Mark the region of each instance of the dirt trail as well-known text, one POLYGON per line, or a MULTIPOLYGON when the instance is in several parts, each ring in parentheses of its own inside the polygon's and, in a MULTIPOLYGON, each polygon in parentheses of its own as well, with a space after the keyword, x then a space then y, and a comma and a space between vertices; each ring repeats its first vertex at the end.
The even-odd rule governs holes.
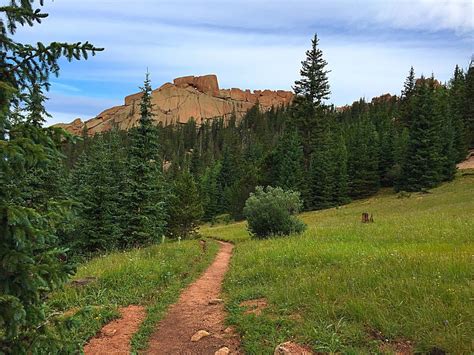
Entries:
POLYGON ((130 305, 130 306, 120 309, 121 316, 122 317, 109 323, 103 327, 100 333, 93 338, 85 345, 84 350, 85 355, 109 354, 122 355, 128 355, 130 352, 130 340, 133 335, 138 329, 145 316, 145 311, 143 307, 135 305, 130 305))
POLYGON ((151 336, 147 354, 214 354, 221 349, 220 354, 233 354, 240 353, 239 348, 240 340, 230 327, 226 329, 224 305, 219 299, 223 279, 228 267, 232 253, 233 245, 221 242, 220 249, 214 261, 200 278, 185 289, 177 303, 170 307, 166 316, 158 325, 156 332, 151 336), (202 329, 210 334, 197 341, 191 341, 192 336, 202 329))
POLYGON ((471 150, 468 155, 467 159, 464 161, 458 164, 457 167, 462 170, 465 169, 474 169, 474 150, 471 150))

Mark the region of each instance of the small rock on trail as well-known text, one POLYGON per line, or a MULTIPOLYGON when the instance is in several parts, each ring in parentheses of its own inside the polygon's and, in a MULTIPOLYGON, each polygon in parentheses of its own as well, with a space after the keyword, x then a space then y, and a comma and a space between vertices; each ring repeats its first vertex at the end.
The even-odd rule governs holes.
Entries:
POLYGON ((121 317, 109 323, 102 328, 101 332, 91 339, 85 346, 83 350, 85 355, 110 354, 130 354, 130 341, 133 335, 138 329, 146 314, 145 309, 141 306, 135 305, 131 305, 120 309, 121 317))
POLYGON ((226 327, 225 322, 226 316, 223 303, 219 297, 221 292, 221 285, 228 268, 232 253, 233 245, 228 243, 220 242, 220 249, 214 261, 203 274, 200 278, 186 288, 182 293, 177 303, 170 307, 166 316, 159 323, 155 332, 150 339, 148 354, 189 354, 210 355, 241 354, 239 336, 230 328, 226 327), (191 338, 197 339, 199 333, 204 335, 204 330, 208 335, 200 338, 196 341, 192 341, 191 338))

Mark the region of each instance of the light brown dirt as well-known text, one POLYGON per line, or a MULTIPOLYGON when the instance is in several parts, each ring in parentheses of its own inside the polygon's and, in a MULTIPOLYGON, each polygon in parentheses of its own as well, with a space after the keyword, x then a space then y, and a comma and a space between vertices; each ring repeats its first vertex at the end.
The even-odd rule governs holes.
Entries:
POLYGON ((457 167, 462 170, 467 169, 474 169, 474 150, 471 150, 468 155, 468 158, 464 161, 458 164, 457 167))
POLYGON ((247 308, 244 312, 244 314, 251 314, 260 315, 264 309, 268 307, 267 299, 263 298, 258 298, 260 299, 254 299, 245 301, 240 303, 240 306, 243 307, 247 308))
POLYGON ((240 342, 239 336, 225 327, 225 312, 223 303, 209 304, 210 300, 219 298, 222 282, 229 265, 232 253, 233 245, 221 242, 220 250, 214 261, 200 278, 189 286, 181 295, 177 303, 170 307, 166 317, 158 324, 156 332, 151 337, 147 354, 213 354, 223 347, 229 348, 231 354, 240 354, 239 346, 240 342), (211 334, 197 341, 192 343, 191 337, 200 330, 205 330, 211 334))
POLYGON ((84 348, 85 355, 110 354, 130 354, 130 340, 133 335, 138 329, 145 316, 145 309, 141 306, 131 305, 120 309, 121 318, 118 319, 111 322, 102 328, 101 332, 89 341, 84 348))

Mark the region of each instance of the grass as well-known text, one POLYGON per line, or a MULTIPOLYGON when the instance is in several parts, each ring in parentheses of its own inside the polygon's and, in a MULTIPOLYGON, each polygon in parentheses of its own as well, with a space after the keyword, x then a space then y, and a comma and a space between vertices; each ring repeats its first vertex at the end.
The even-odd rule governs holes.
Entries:
POLYGON ((407 198, 401 198, 386 189, 371 199, 357 201, 343 207, 301 214, 301 218, 308 224, 308 229, 303 235, 265 240, 251 240, 244 223, 202 228, 201 233, 236 243, 230 270, 224 284, 230 323, 235 325, 242 336, 242 345, 248 354, 271 354, 278 343, 289 340, 294 340, 321 352, 364 353, 390 353, 403 347, 419 352, 428 352, 436 349, 458 354, 474 352, 472 340, 474 314, 472 304, 474 297, 473 287, 474 225, 474 177, 471 172, 426 194, 412 194, 407 198), (244 313, 241 301, 265 297, 269 305, 260 316, 244 313), (375 222, 363 225, 360 221, 362 212, 373 213, 375 222))
POLYGON ((62 314, 64 322, 68 322, 70 326, 68 337, 71 341, 83 344, 98 332, 104 324, 119 316, 118 308, 132 304, 143 305, 146 309, 147 315, 139 330, 132 339, 132 350, 136 351, 144 349, 156 323, 162 318, 168 306, 177 300, 182 288, 188 284, 206 268, 214 258, 218 248, 217 243, 212 241, 204 254, 197 240, 167 243, 130 251, 113 253, 102 257, 98 257, 82 265, 74 279, 82 279, 86 277, 96 277, 97 280, 84 286, 67 285, 64 289, 51 295, 48 301, 49 314, 62 314))

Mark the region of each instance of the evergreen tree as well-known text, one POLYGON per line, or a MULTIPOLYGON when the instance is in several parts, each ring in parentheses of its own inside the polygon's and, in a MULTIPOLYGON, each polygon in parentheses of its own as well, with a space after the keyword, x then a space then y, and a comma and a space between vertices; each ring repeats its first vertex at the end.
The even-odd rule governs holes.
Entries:
POLYGON ((464 115, 464 126, 466 130, 467 134, 467 143, 470 148, 474 148, 474 59, 472 59, 468 70, 465 77, 465 83, 464 100, 465 104, 464 115))
POLYGON ((121 219, 124 213, 121 209, 122 204, 121 197, 122 185, 125 169, 124 154, 116 129, 110 132, 95 136, 87 154, 83 154, 80 158, 76 168, 72 171, 71 192, 80 205, 77 224, 74 234, 74 238, 70 238, 68 245, 77 252, 82 253, 113 249, 116 245, 121 245, 122 233, 121 219))
POLYGON ((332 147, 334 170, 333 174, 334 184, 333 194, 332 201, 334 205, 341 205, 349 202, 348 191, 348 175, 347 173, 348 155, 344 138, 343 138, 342 134, 334 134, 332 147))
POLYGON ((435 105, 433 83, 428 79, 421 77, 415 90, 414 97, 414 109, 412 121, 409 132, 409 136, 407 152, 402 168, 402 176, 401 189, 408 191, 418 191, 436 186, 441 180, 440 172, 441 170, 441 162, 439 152, 439 129, 437 117, 434 113, 434 109, 435 105))
POLYGON ((303 161, 303 151, 299 136, 295 130, 285 132, 275 150, 275 159, 274 163, 275 175, 274 185, 282 188, 285 190, 302 191, 304 182, 303 161))
POLYGON ((313 104, 317 107, 322 105, 323 100, 328 99, 330 94, 330 89, 327 75, 329 71, 325 69, 327 63, 323 58, 323 52, 318 48, 319 40, 316 33, 312 41, 312 45, 310 50, 306 51, 306 59, 300 63, 303 65, 300 71, 301 79, 296 81, 293 88, 296 94, 304 97, 309 102, 313 104))
POLYGON ((453 128, 454 138, 453 146, 456 152, 456 162, 461 162, 466 158, 468 149, 468 136, 467 127, 465 127, 466 122, 464 118, 465 94, 465 79, 463 71, 458 65, 456 65, 453 77, 449 84, 449 96, 450 114, 453 128))
POLYGON ((127 161, 128 169, 126 176, 126 184, 123 196, 126 212, 123 223, 124 235, 126 246, 134 246, 147 244, 159 240, 163 234, 165 225, 165 188, 162 173, 162 161, 159 154, 158 133, 152 122, 151 86, 149 77, 147 73, 144 85, 141 89, 142 94, 140 108, 140 118, 138 127, 132 128, 129 132, 130 143, 127 161))
POLYGON ((406 79, 404 85, 401 96, 401 120, 402 124, 406 127, 410 127, 412 121, 413 109, 413 102, 412 97, 415 90, 416 83, 415 76, 415 72, 413 66, 412 66, 406 79))
POLYGON ((218 176, 220 175, 220 171, 221 167, 220 163, 217 163, 208 167, 207 167, 204 173, 201 178, 200 191, 201 197, 203 201, 204 213, 203 219, 206 221, 210 221, 219 214, 219 195, 218 176))
POLYGON ((355 198, 367 197, 378 191, 380 183, 379 174, 379 142, 378 135, 374 126, 368 118, 364 117, 358 122, 349 128, 348 143, 348 173, 349 179, 348 184, 350 197, 355 198))
POLYGON ((168 224, 167 231, 170 236, 174 238, 179 237, 186 238, 195 235, 198 224, 204 213, 201 198, 198 192, 197 186, 191 174, 187 172, 181 172, 178 177, 174 182, 171 191, 168 212, 168 224))
POLYGON ((0 123, 0 319, 0 353, 21 354, 43 352, 47 353, 74 352, 68 341, 51 330, 56 318, 46 318, 44 303, 47 293, 60 287, 74 271, 64 254, 65 250, 58 247, 58 227, 66 218, 70 202, 48 190, 41 198, 32 201, 28 195, 32 183, 40 182, 44 189, 48 189, 43 178, 31 180, 33 173, 40 171, 43 177, 47 176, 61 158, 58 147, 62 132, 55 128, 41 128, 44 98, 40 90, 49 88, 49 74, 57 75, 59 71, 58 59, 63 56, 70 60, 84 57, 99 50, 88 43, 82 44, 73 44, 54 42, 47 45, 40 43, 33 45, 20 43, 13 39, 17 26, 32 26, 48 16, 36 7, 36 1, 12 2, 7 6, 0 7, 0 123), (27 107, 29 117, 23 117, 14 107, 27 107))
POLYGON ((291 122, 295 124, 302 139, 303 150, 305 158, 305 166, 308 171, 315 142, 319 141, 318 131, 324 131, 326 116, 325 114, 326 110, 323 104, 323 100, 328 99, 330 94, 329 82, 327 75, 329 72, 326 68, 327 63, 323 58, 322 50, 318 48, 319 39, 315 33, 312 43, 311 49, 306 52, 306 58, 302 63, 302 67, 300 71, 301 79, 296 81, 293 89, 297 95, 294 100, 292 111, 292 118, 291 122))

